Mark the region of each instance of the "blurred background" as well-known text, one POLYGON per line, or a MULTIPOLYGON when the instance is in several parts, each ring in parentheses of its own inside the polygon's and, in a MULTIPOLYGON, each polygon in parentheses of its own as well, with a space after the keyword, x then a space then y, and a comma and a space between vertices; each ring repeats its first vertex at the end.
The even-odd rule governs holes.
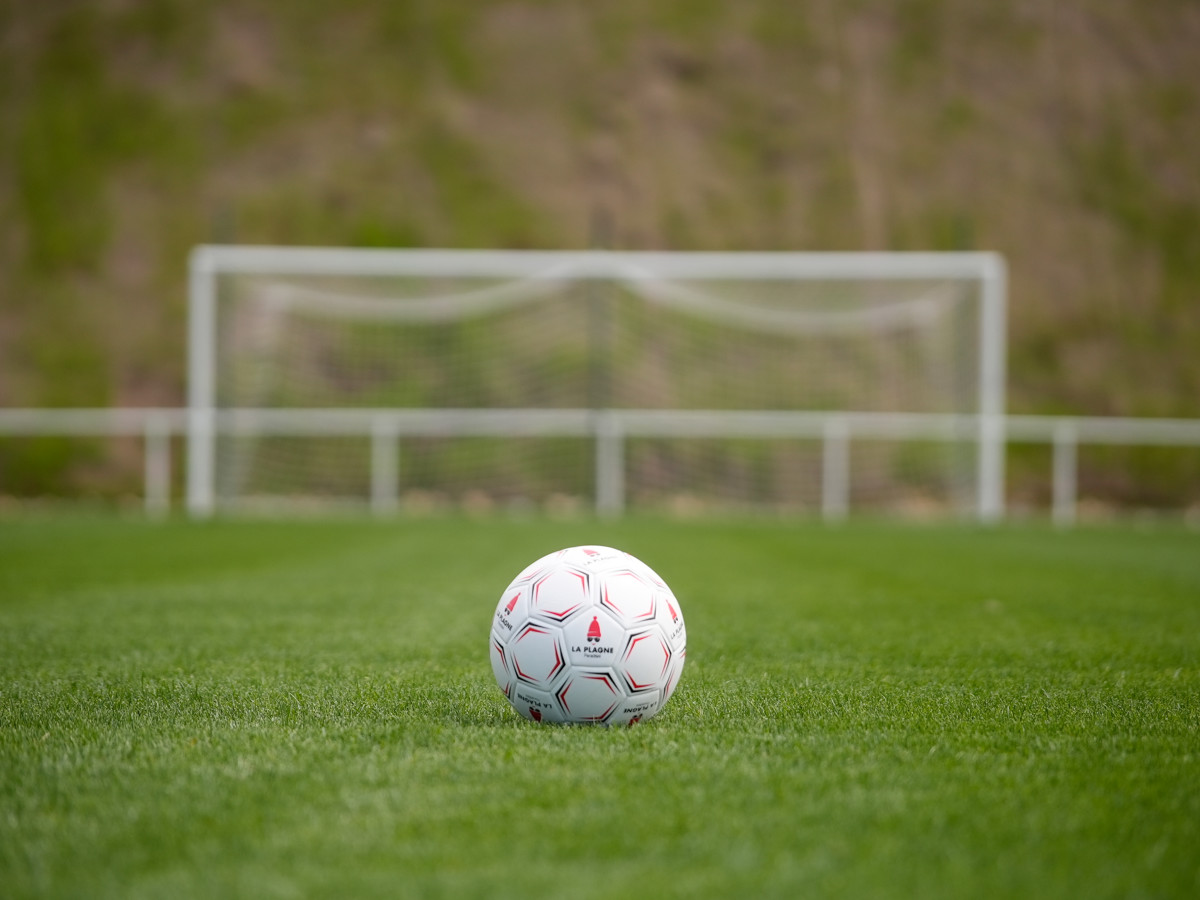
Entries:
MULTIPOLYGON (((1009 260, 1009 413, 1189 417, 1200 415, 1200 9, 1195 0, 966 0, 665 2, 554 0, 344 0, 336 5, 276 0, 100 0, 0 3, 0 407, 181 406, 185 398, 187 253, 199 242, 390 247, 727 250, 996 250, 1009 260)), ((118 497, 139 490, 142 463, 137 440, 115 450, 85 439, 0 438, 0 495, 118 497)), ((1101 505, 1173 509, 1200 502, 1200 453, 1177 448, 1098 448, 1080 458, 1080 490, 1101 505)), ((1047 447, 1012 447, 1009 456, 1009 497, 1015 508, 1045 502, 1047 447)))

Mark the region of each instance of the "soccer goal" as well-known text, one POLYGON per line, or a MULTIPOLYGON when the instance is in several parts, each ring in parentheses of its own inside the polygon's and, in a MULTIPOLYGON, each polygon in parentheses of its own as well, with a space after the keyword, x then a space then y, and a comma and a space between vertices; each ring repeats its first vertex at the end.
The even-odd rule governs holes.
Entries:
POLYGON ((838 517, 851 508, 1000 516, 1003 502, 1005 275, 1002 258, 990 253, 762 253, 459 251, 201 246, 192 254, 190 294, 188 503, 191 513, 368 504, 374 509, 573 510, 772 511, 838 517))

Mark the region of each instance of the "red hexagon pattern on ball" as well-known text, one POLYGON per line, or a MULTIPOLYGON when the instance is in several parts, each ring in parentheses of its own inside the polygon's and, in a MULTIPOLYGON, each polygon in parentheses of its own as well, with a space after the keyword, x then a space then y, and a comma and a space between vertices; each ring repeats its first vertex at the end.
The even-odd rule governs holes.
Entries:
POLYGON ((532 614, 543 616, 561 623, 589 603, 588 577, 583 573, 568 569, 558 569, 534 582, 531 594, 530 610, 532 614))
POLYGON ((519 681, 547 690, 567 665, 557 629, 535 623, 527 623, 507 646, 513 670, 519 681))
POLYGON ((629 687, 633 691, 637 691, 662 688, 668 672, 671 660, 671 651, 658 629, 655 628, 629 636, 622 658, 622 669, 629 687))
POLYGON ((604 722, 625 699, 619 687, 611 675, 604 672, 577 671, 570 674, 567 680, 557 693, 557 698, 570 719, 579 722, 604 722))
POLYGON ((667 586, 661 577, 649 566, 645 562, 625 552, 626 562, 629 568, 649 583, 661 589, 666 590, 667 586))
POLYGON ((631 571, 623 571, 605 574, 601 590, 601 603, 614 612, 627 623, 633 624, 653 619, 656 611, 656 592, 653 586, 631 571))
POLYGON ((504 694, 511 699, 512 676, 508 666, 507 652, 504 645, 493 635, 490 642, 490 658, 494 675, 504 694))
POLYGON ((560 550, 542 557, 529 565, 513 580, 512 584, 514 585, 531 580, 543 572, 557 560, 566 551, 560 550))

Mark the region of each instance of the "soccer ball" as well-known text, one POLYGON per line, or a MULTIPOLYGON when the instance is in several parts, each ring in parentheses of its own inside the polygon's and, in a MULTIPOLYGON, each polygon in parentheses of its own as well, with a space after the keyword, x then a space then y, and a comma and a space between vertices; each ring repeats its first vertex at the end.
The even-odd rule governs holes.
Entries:
POLYGON ((519 714, 536 722, 630 724, 655 716, 675 690, 685 662, 686 631, 680 605, 664 581, 644 563, 627 553, 604 546, 581 546, 561 550, 541 558, 524 569, 503 592, 496 608, 490 635, 490 657, 497 683, 519 714))

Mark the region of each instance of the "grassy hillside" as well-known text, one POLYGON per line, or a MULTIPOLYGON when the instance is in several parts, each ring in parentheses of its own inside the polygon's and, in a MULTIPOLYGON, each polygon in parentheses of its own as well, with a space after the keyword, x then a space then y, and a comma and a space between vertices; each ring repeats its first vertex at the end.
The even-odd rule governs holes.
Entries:
POLYGON ((1195 416, 1200 380, 1200 6, 1185 0, 994 4, 987 0, 866 2, 517 2, 346 0, 337 9, 269 0, 0 3, 0 405, 178 404, 184 399, 185 253, 204 241, 454 247, 587 247, 598 240, 626 249, 996 249, 1011 264, 1011 411, 1195 416))

